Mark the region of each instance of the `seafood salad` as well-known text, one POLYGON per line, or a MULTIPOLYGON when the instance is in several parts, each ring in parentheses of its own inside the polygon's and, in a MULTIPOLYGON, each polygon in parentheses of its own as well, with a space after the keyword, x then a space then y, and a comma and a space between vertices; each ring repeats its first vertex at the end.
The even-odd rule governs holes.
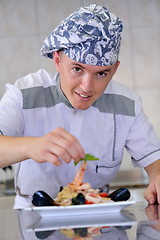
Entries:
POLYGON ((57 197, 55 200, 55 201, 57 204, 65 206, 70 205, 89 204, 94 204, 108 202, 114 202, 108 197, 108 193, 104 193, 99 192, 99 189, 93 189, 90 184, 91 183, 83 183, 83 178, 87 163, 85 160, 81 165, 72 183, 71 183, 64 187, 62 191, 59 192, 57 197))
POLYGON ((87 161, 83 161, 74 178, 73 182, 64 187, 61 187, 60 191, 55 199, 53 199, 46 193, 42 191, 41 190, 34 193, 32 201, 32 204, 36 206, 66 206, 73 205, 92 204, 96 204, 112 202, 119 201, 125 201, 129 199, 130 197, 130 193, 128 189, 126 188, 120 188, 109 194, 105 192, 100 192, 100 189, 93 189, 90 184, 91 183, 84 183, 83 180, 84 173, 86 169, 87 165, 87 161))

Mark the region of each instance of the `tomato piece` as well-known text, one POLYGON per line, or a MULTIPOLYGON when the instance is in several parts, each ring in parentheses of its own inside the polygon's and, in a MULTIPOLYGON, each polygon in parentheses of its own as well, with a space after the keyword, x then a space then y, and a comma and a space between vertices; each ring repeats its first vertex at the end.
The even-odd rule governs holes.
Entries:
POLYGON ((93 202, 86 200, 85 199, 85 204, 95 204, 93 202))
POLYGON ((94 198, 98 197, 97 196, 97 193, 89 193, 89 197, 90 196, 94 198))
POLYGON ((99 193, 100 197, 107 197, 108 195, 108 193, 102 192, 103 193, 99 193))

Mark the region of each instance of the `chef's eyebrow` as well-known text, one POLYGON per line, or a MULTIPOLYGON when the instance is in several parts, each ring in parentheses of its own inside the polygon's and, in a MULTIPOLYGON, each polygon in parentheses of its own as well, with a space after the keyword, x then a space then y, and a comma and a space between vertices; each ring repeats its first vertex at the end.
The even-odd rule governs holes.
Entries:
MULTIPOLYGON (((87 69, 85 67, 78 63, 73 61, 72 65, 78 67, 82 68, 83 69, 87 69)), ((102 70, 96 71, 97 73, 102 72, 110 72, 111 69, 109 67, 107 68, 102 70)))
POLYGON ((80 64, 76 62, 73 62, 72 65, 75 66, 85 69, 85 67, 84 67, 80 64))

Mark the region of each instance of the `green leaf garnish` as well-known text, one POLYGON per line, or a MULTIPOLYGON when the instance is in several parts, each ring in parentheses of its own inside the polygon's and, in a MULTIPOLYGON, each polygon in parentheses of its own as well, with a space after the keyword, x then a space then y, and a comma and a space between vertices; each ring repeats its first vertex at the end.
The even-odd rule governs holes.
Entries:
POLYGON ((85 154, 85 157, 80 159, 79 161, 75 162, 74 163, 75 167, 80 161, 90 161, 99 160, 99 158, 97 158, 90 154, 85 154))

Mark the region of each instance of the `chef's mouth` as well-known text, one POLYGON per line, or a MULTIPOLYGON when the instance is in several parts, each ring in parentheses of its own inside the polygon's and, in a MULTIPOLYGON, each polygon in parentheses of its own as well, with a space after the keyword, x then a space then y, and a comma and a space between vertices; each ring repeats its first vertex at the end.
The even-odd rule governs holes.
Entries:
POLYGON ((87 99, 91 98, 91 95, 89 95, 81 93, 75 92, 76 94, 82 98, 87 100, 87 99))

